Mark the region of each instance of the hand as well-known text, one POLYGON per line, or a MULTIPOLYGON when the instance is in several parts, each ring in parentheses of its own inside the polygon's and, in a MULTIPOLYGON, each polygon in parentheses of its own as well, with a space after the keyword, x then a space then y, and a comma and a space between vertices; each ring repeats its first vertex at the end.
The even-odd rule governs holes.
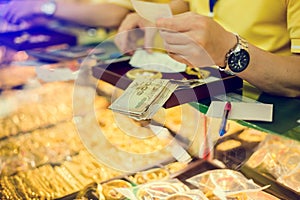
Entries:
POLYGON ((201 67, 215 65, 224 66, 225 57, 227 52, 236 45, 236 38, 234 34, 227 31, 211 18, 190 12, 176 15, 172 18, 164 18, 157 20, 156 24, 164 41, 165 48, 169 53, 171 57, 180 62, 197 67, 201 67))
POLYGON ((121 52, 129 54, 133 54, 134 51, 139 47, 138 45, 138 41, 143 38, 144 38, 144 42, 143 47, 149 51, 151 51, 152 46, 153 48, 154 39, 157 29, 154 24, 146 20, 140 16, 136 13, 131 13, 126 16, 126 17, 121 24, 118 30, 118 33, 115 39, 115 44, 117 45, 121 52))
POLYGON ((7 21, 14 24, 20 24, 21 22, 22 21, 27 19, 34 15, 41 14, 41 10, 40 9, 43 3, 47 0, 12 0, 10 2, 6 4, 2 14, 3 18, 7 21))

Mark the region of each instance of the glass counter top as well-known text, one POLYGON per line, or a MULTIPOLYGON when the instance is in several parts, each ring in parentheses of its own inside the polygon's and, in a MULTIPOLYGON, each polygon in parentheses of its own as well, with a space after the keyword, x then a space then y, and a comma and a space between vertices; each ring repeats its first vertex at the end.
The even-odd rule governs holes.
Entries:
MULTIPOLYGON (((264 93, 261 93, 257 99, 252 101, 257 101, 262 103, 273 104, 273 122, 250 121, 246 121, 238 120, 239 123, 246 126, 258 129, 263 131, 282 135, 300 141, 300 98, 291 98, 276 96, 264 93)), ((192 102, 191 105, 198 109, 205 114, 211 101, 210 99, 205 99, 198 102, 192 102)), ((236 94, 242 96, 242 91, 236 91, 235 95, 236 94)))

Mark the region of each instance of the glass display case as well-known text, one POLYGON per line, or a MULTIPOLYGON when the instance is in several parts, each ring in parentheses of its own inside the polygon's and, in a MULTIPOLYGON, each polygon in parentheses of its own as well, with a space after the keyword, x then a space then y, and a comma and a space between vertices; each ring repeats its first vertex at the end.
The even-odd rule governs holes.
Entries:
MULTIPOLYGON (((97 80, 102 73, 98 71, 104 64, 118 64, 120 69, 124 63, 128 68, 128 57, 119 55, 112 43, 102 43, 105 51, 95 57, 98 62, 88 73, 93 79, 92 85, 77 84, 76 80, 45 82, 35 75, 35 67, 28 67, 26 74, 23 70, 23 79, 15 82, 7 82, 17 77, 8 77, 11 71, 21 69, 20 66, 7 66, 1 70, 7 70, 5 78, 0 80, 1 93, 0 98, 1 111, 0 116, 0 197, 6 199, 121 199, 132 199, 219 199, 224 197, 231 199, 299 199, 299 167, 300 147, 298 142, 299 138, 300 99, 286 98, 262 94, 256 99, 242 98, 246 95, 242 89, 242 81, 234 77, 223 77, 228 84, 226 100, 237 101, 254 101, 264 103, 270 103, 274 105, 272 122, 229 121, 229 128, 226 134, 215 142, 208 158, 199 156, 199 145, 196 141, 203 141, 203 135, 206 131, 205 114, 212 99, 203 96, 195 101, 188 100, 166 105, 153 121, 138 121, 112 112, 108 107, 113 101, 112 96, 119 96, 129 83, 127 77, 121 89, 110 83, 115 78, 121 78, 112 71, 106 71, 105 81, 97 80), (184 151, 189 153, 191 159, 186 162, 177 162, 173 153, 174 143, 182 145, 184 151), (210 187, 202 188, 191 180, 211 181, 210 187), (128 172, 111 164, 113 161, 135 169, 128 172), (155 125, 159 125, 164 137, 157 137, 155 125), (275 152, 271 152, 274 145, 277 147, 275 152), (104 160, 100 159, 99 155, 104 155, 104 160), (269 157, 263 152, 267 149, 269 157), (255 184, 248 179, 254 180, 255 184)), ((224 96, 219 93, 213 99, 224 100, 224 96)))

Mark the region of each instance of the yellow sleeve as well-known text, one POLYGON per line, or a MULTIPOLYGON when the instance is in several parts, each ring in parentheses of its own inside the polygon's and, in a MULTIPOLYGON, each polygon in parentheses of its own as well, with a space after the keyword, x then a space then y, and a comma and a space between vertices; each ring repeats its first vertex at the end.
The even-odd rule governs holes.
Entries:
MULTIPOLYGON (((131 0, 107 0, 107 2, 116 4, 117 5, 124 7, 130 10, 134 10, 133 6, 132 5, 131 0)), ((163 3, 168 3, 171 1, 169 0, 143 0, 146 1, 150 2, 163 3)))
POLYGON ((300 18, 300 1, 298 0, 287 0, 287 20, 288 30, 290 35, 291 41, 291 52, 294 53, 300 53, 300 22, 299 24, 300 18))
POLYGON ((190 11, 200 14, 208 16, 210 12, 209 5, 209 1, 207 0, 183 0, 189 4, 190 11))
POLYGON ((107 2, 115 4, 126 8, 130 10, 134 10, 130 0, 107 0, 107 2))

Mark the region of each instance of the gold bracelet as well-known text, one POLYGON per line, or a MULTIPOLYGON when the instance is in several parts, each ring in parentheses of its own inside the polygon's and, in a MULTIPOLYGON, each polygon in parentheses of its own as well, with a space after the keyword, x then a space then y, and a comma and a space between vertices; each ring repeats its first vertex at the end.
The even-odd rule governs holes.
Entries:
POLYGON ((13 198, 11 199, 16 199, 16 200, 20 199, 21 200, 21 197, 18 195, 16 190, 15 189, 15 188, 9 179, 9 178, 10 177, 7 176, 3 177, 3 178, 5 186, 6 184, 7 190, 9 193, 9 195, 13 198))
POLYGON ((40 190, 38 190, 42 197, 45 198, 51 198, 52 194, 51 196, 51 191, 49 191, 49 187, 48 189, 44 184, 39 178, 38 174, 39 174, 37 169, 35 169, 33 170, 28 172, 26 176, 27 178, 31 180, 31 181, 34 185, 35 187, 39 189, 40 190))
POLYGON ((69 162, 66 162, 62 165, 74 176, 74 178, 75 176, 79 183, 80 183, 81 187, 85 186, 86 184, 89 180, 79 174, 79 169, 77 168, 79 168, 77 164, 69 162))
POLYGON ((40 168, 40 171, 42 175, 42 179, 46 182, 47 182, 49 187, 53 190, 53 192, 55 195, 55 197, 60 197, 65 195, 72 189, 66 181, 64 181, 53 167, 49 165, 45 165, 40 168))
POLYGON ((27 195, 29 195, 29 199, 36 198, 40 197, 39 196, 37 193, 38 189, 33 186, 28 179, 24 178, 24 176, 19 174, 18 174, 14 176, 16 177, 15 178, 19 181, 21 181, 23 186, 25 190, 27 195))
POLYGON ((24 185, 21 179, 17 176, 11 176, 10 179, 11 177, 11 181, 14 185, 19 196, 21 196, 22 199, 29 199, 29 197, 25 187, 24 186, 24 185))
POLYGON ((76 183, 74 179, 72 178, 70 174, 66 174, 60 167, 55 167, 55 171, 56 171, 58 175, 60 175, 68 186, 70 186, 70 192, 72 192, 78 190, 79 188, 76 183))
POLYGON ((11 193, 11 192, 8 188, 4 180, 4 176, 0 181, 0 185, 2 189, 1 192, 3 196, 4 197, 6 198, 4 199, 13 199, 11 193))

